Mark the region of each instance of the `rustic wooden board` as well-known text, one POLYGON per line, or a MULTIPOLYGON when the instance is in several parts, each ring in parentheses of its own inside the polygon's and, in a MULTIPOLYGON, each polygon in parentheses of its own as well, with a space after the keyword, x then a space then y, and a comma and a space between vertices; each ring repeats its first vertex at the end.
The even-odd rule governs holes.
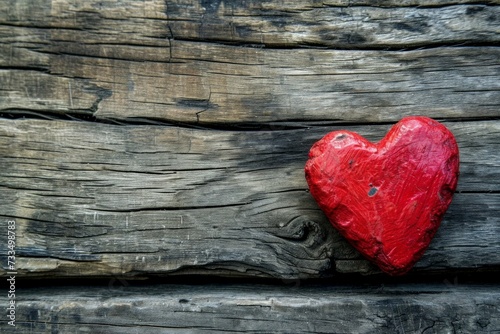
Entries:
POLYGON ((434 45, 499 41, 498 30, 499 12, 498 1, 490 1, 479 4, 469 1, 412 0, 408 1, 325 1, 319 2, 314 0, 288 1, 155 0, 140 2, 129 0, 121 1, 119 6, 112 2, 92 1, 61 1, 43 0, 35 4, 27 0, 9 0, 2 4, 2 21, 11 25, 44 28, 59 28, 63 30, 80 30, 91 37, 103 32, 113 32, 112 36, 99 36, 100 41, 110 41, 117 37, 127 44, 137 44, 138 37, 177 40, 197 40, 258 45, 269 47, 322 46, 341 48, 357 48, 408 47, 434 45))
MULTIPOLYGON (((316 287, 277 287, 257 285, 237 286, 189 286, 163 285, 151 287, 112 286, 107 287, 37 288, 24 289, 18 297, 16 327, 11 329, 8 333, 117 333, 121 334, 166 332, 171 333, 379 333, 493 333, 500 331, 500 290, 498 286, 453 286, 442 284, 395 286, 391 285, 352 288, 320 286, 316 287)), ((1 318, 2 328, 8 329, 5 318, 1 318)))
MULTIPOLYGON (((2 120, 0 124, 0 174, 2 227, 9 218, 17 221, 17 264, 19 275, 25 277, 104 276, 112 275, 139 276, 195 273, 293 278, 333 276, 335 267, 338 272, 374 272, 371 267, 335 233, 307 191, 303 169, 311 143, 339 126, 277 131, 221 131, 159 126, 123 126, 83 122, 22 120, 2 120)), ((496 121, 446 122, 456 136, 460 147, 462 173, 455 199, 435 240, 417 267, 419 271, 486 269, 498 270, 500 266, 500 207, 499 142, 500 122, 496 121)), ((390 125, 349 126, 371 140, 381 139, 390 125)), ((5 235, 0 235, 2 249, 6 248, 5 235)))
POLYGON ((486 43, 499 41, 498 28, 500 8, 496 6, 453 4, 449 2, 439 6, 383 7, 370 6, 367 2, 360 6, 339 5, 319 3, 312 1, 256 1, 249 4, 245 2, 203 1, 167 1, 166 13, 169 25, 171 39, 180 39, 253 44, 269 47, 322 46, 350 49, 355 48, 380 48, 395 47, 404 48, 420 46, 467 43, 475 43, 480 40, 486 43))
MULTIPOLYGON (((379 273, 334 231, 309 195, 302 171, 310 145, 327 132, 341 128, 357 131, 372 140, 379 140, 391 124, 407 115, 426 115, 443 121, 456 134, 461 154, 461 175, 455 198, 432 244, 407 280, 428 280, 435 273, 470 273, 476 282, 500 272, 500 48, 500 1, 454 0, 265 0, 261 1, 189 0, 104 1, 96 0, 8 0, 0 2, 0 229, 5 231, 8 220, 16 220, 17 327, 9 328, 5 317, 0 318, 0 333, 62 333, 251 332, 256 333, 325 332, 388 333, 499 332, 500 292, 498 284, 477 286, 452 283, 393 286, 385 276, 358 276, 379 273), (200 281, 216 276, 256 278, 272 277, 295 286, 227 285, 135 285, 132 280, 150 277, 150 282, 168 281, 192 274, 200 281), (70 282, 87 284, 87 277, 102 278, 103 286, 59 286, 70 282), (326 284, 354 278, 351 287, 326 284), (320 286, 311 286, 308 278, 326 278, 320 286), (30 278, 60 278, 45 284, 30 278), (366 285, 374 279, 385 282, 384 286, 366 285)), ((6 236, 0 232, 0 276, 5 277, 6 236)))
POLYGON ((469 4, 465 1, 426 1, 421 8, 411 1, 400 2, 410 7, 383 8, 396 4, 395 0, 378 2, 382 7, 373 7, 364 2, 326 1, 323 9, 314 1, 253 1, 249 2, 199 1, 124 1, 118 6, 102 1, 46 1, 34 9, 32 1, 6 1, 0 6, 0 58, 0 114, 53 116, 57 114, 103 119, 134 120, 141 118, 205 125, 302 121, 319 121, 361 123, 397 121, 403 116, 419 114, 441 119, 500 118, 499 48, 499 6, 469 4))

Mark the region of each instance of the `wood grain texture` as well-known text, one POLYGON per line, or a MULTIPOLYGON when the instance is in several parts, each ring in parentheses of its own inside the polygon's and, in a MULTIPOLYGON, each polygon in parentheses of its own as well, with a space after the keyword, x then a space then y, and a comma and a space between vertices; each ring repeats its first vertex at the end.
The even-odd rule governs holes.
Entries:
POLYGON ((315 47, 322 46, 348 49, 397 47, 401 48, 434 45, 466 43, 474 43, 480 40, 487 43, 498 42, 498 24, 500 8, 496 6, 452 4, 440 4, 440 6, 384 7, 372 6, 367 2, 361 5, 336 6, 312 1, 255 1, 245 2, 205 1, 167 1, 166 12, 172 39, 181 39, 254 44, 271 47, 311 46, 315 47))
POLYGON ((107 288, 88 287, 24 289, 18 300, 17 326, 8 333, 117 333, 121 334, 166 332, 171 333, 390 333, 495 333, 499 331, 500 291, 498 286, 456 286, 433 284, 434 285, 374 286, 353 288, 339 287, 278 287, 254 285, 240 286, 189 286, 163 285, 152 287, 119 287, 111 285, 107 288))
MULTIPOLYGON (((17 327, 9 328, 6 317, 0 318, 0 333, 196 333, 200 332, 301 333, 386 333, 499 332, 499 285, 424 284, 420 285, 367 285, 372 279, 387 280, 365 260, 334 231, 308 192, 303 170, 310 146, 330 130, 347 129, 358 132, 371 140, 379 140, 391 124, 408 115, 424 115, 443 121, 456 134, 461 156, 459 185, 450 208, 434 240, 407 280, 468 273, 477 280, 500 273, 500 82, 500 1, 496 0, 268 0, 147 0, 143 1, 57 0, 0 0, 0 230, 5 231, 8 220, 16 220, 17 327), (192 273, 200 282, 217 276, 249 278, 271 277, 297 286, 227 285, 155 285, 131 283, 134 279, 149 278, 154 282, 188 279, 192 273), (330 281, 346 281, 355 276, 362 286, 331 286, 330 281), (102 287, 88 286, 87 278, 101 278, 102 287), (319 286, 311 286, 310 278, 325 278, 319 286), (58 279, 47 283, 31 278, 58 279)), ((0 232, 0 262, 6 264, 6 235, 0 232)), ((5 279, 5 265, 0 272, 5 279)))
MULTIPOLYGON (((392 122, 408 115, 424 115, 439 119, 458 119, 499 118, 500 102, 498 31, 499 6, 467 4, 463 2, 426 2, 427 7, 393 7, 349 6, 347 2, 330 3, 324 8, 316 8, 316 2, 266 1, 225 2, 221 1, 124 1, 118 6, 99 1, 47 1, 34 9, 29 1, 3 2, 0 20, 0 114, 5 115, 36 115, 47 118, 59 115, 134 121, 140 118, 208 125, 244 123, 280 123, 293 121, 355 123, 392 122), (226 29, 239 29, 240 33, 230 33, 226 29), (264 34, 266 41, 260 44, 264 34)), ((378 5, 395 5, 389 0, 378 5)))
MULTIPOLYGON (((123 126, 84 122, 21 120, 0 121, 0 175, 2 224, 6 224, 7 218, 15 218, 18 225, 17 256, 19 276, 28 277, 105 276, 111 275, 140 276, 198 273, 224 275, 262 276, 286 279, 330 276, 337 272, 374 272, 373 268, 335 233, 308 192, 303 169, 310 146, 325 134, 339 126, 277 131, 218 131, 159 126, 123 126)), ((461 152, 461 176, 456 196, 430 249, 416 267, 418 271, 489 269, 498 270, 500 263, 500 248, 499 161, 498 157, 500 124, 496 121, 446 123, 456 136, 461 152)), ((390 125, 349 127, 372 140, 381 139, 390 125)), ((2 234, 2 248, 7 245, 2 234)))

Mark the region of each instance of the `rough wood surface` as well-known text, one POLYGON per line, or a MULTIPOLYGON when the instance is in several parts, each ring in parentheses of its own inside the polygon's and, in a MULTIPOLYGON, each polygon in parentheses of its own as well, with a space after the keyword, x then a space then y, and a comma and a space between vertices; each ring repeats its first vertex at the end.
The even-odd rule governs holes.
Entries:
POLYGON ((172 39, 181 39, 253 44, 271 47, 311 46, 315 47, 322 46, 351 49, 396 47, 403 48, 421 46, 466 43, 476 43, 479 39, 486 43, 500 41, 498 24, 500 8, 495 6, 454 4, 449 2, 434 2, 434 6, 388 7, 371 6, 372 2, 352 6, 348 3, 339 4, 310 1, 278 1, 228 2, 220 1, 167 1, 166 14, 172 39))
MULTIPOLYGON (((343 127, 378 141, 392 124, 407 115, 426 115, 442 121, 454 132, 460 147, 461 173, 455 198, 432 244, 408 280, 427 277, 432 273, 468 272, 478 282, 478 272, 496 276, 500 271, 500 49, 500 1, 454 0, 233 0, 121 0, 8 0, 0 2, 0 230, 5 231, 8 220, 16 220, 17 327, 6 326, 7 317, 0 317, 0 333, 194 333, 203 332, 300 333, 385 333, 500 332, 500 286, 484 286, 440 284, 368 286, 372 276, 359 278, 362 287, 331 286, 320 280, 322 286, 203 286, 155 285, 131 286, 131 279, 160 277, 152 282, 174 279, 170 275, 194 274, 202 281, 211 275, 278 278, 302 285, 301 279, 336 276, 347 281, 352 276, 339 273, 374 273, 378 272, 332 229, 308 192, 303 171, 309 147, 326 133, 343 127), (103 287, 75 286, 39 287, 40 281, 24 278, 59 278, 64 285, 72 278, 88 278, 102 277, 110 283, 103 287)), ((0 276, 5 277, 6 234, 0 232, 0 276)))
POLYGON ((500 290, 498 286, 457 286, 433 284, 435 285, 376 286, 357 288, 319 286, 315 287, 223 286, 193 286, 121 287, 111 285, 107 288, 88 287, 23 289, 18 299, 16 328, 8 329, 3 318, 1 332, 4 327, 10 333, 115 333, 121 334, 166 332, 171 333, 383 333, 495 333, 500 332, 500 290))
MULTIPOLYGON (((322 127, 277 131, 220 131, 159 126, 124 126, 82 122, 27 120, 2 120, 0 124, 0 183, 2 200, 0 206, 2 227, 8 219, 15 219, 18 227, 17 248, 18 273, 24 277, 105 276, 111 275, 144 276, 200 272, 221 275, 267 276, 279 278, 307 278, 333 275, 335 269, 340 272, 373 272, 372 268, 335 233, 308 192, 303 169, 310 146, 324 134, 340 127, 322 127)), ((433 243, 416 269, 422 271, 476 269, 500 269, 500 207, 499 142, 500 125, 498 121, 446 122, 456 136, 461 154, 461 175, 457 194, 433 243)), ((380 139, 391 125, 349 127, 372 140, 380 139)), ((0 237, 2 250, 7 246, 3 233, 0 237)))
POLYGON ((500 117, 499 48, 500 6, 469 4, 465 1, 426 1, 417 6, 415 1, 378 1, 378 8, 365 1, 335 1, 319 3, 315 1, 122 1, 119 6, 104 1, 46 1, 35 2, 29 1, 3 1, 0 6, 0 114, 5 115, 66 115, 102 119, 134 120, 144 118, 173 122, 216 124, 287 122, 299 120, 360 123, 398 121, 402 116, 420 114, 440 119, 495 118, 500 117))

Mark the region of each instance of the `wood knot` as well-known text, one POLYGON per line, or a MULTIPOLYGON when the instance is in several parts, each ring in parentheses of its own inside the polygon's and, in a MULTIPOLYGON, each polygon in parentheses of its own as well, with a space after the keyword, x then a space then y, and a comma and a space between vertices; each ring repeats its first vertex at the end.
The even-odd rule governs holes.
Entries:
POLYGON ((280 229, 285 233, 280 233, 280 237, 286 240, 303 243, 308 248, 314 248, 325 244, 325 240, 328 239, 330 226, 312 220, 306 216, 299 216, 292 219, 280 229))

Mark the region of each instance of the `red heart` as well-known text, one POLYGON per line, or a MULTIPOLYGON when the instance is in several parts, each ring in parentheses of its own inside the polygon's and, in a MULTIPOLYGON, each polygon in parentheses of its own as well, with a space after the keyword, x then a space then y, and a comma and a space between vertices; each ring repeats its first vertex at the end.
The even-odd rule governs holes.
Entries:
POLYGON ((408 117, 395 124, 380 142, 374 144, 357 134, 349 131, 337 131, 329 133, 312 146, 305 169, 306 178, 312 195, 335 228, 362 254, 389 275, 401 275, 407 272, 420 258, 431 241, 440 224, 441 220, 451 201, 456 187, 459 170, 458 147, 452 133, 443 125, 436 121, 426 117, 408 117))

